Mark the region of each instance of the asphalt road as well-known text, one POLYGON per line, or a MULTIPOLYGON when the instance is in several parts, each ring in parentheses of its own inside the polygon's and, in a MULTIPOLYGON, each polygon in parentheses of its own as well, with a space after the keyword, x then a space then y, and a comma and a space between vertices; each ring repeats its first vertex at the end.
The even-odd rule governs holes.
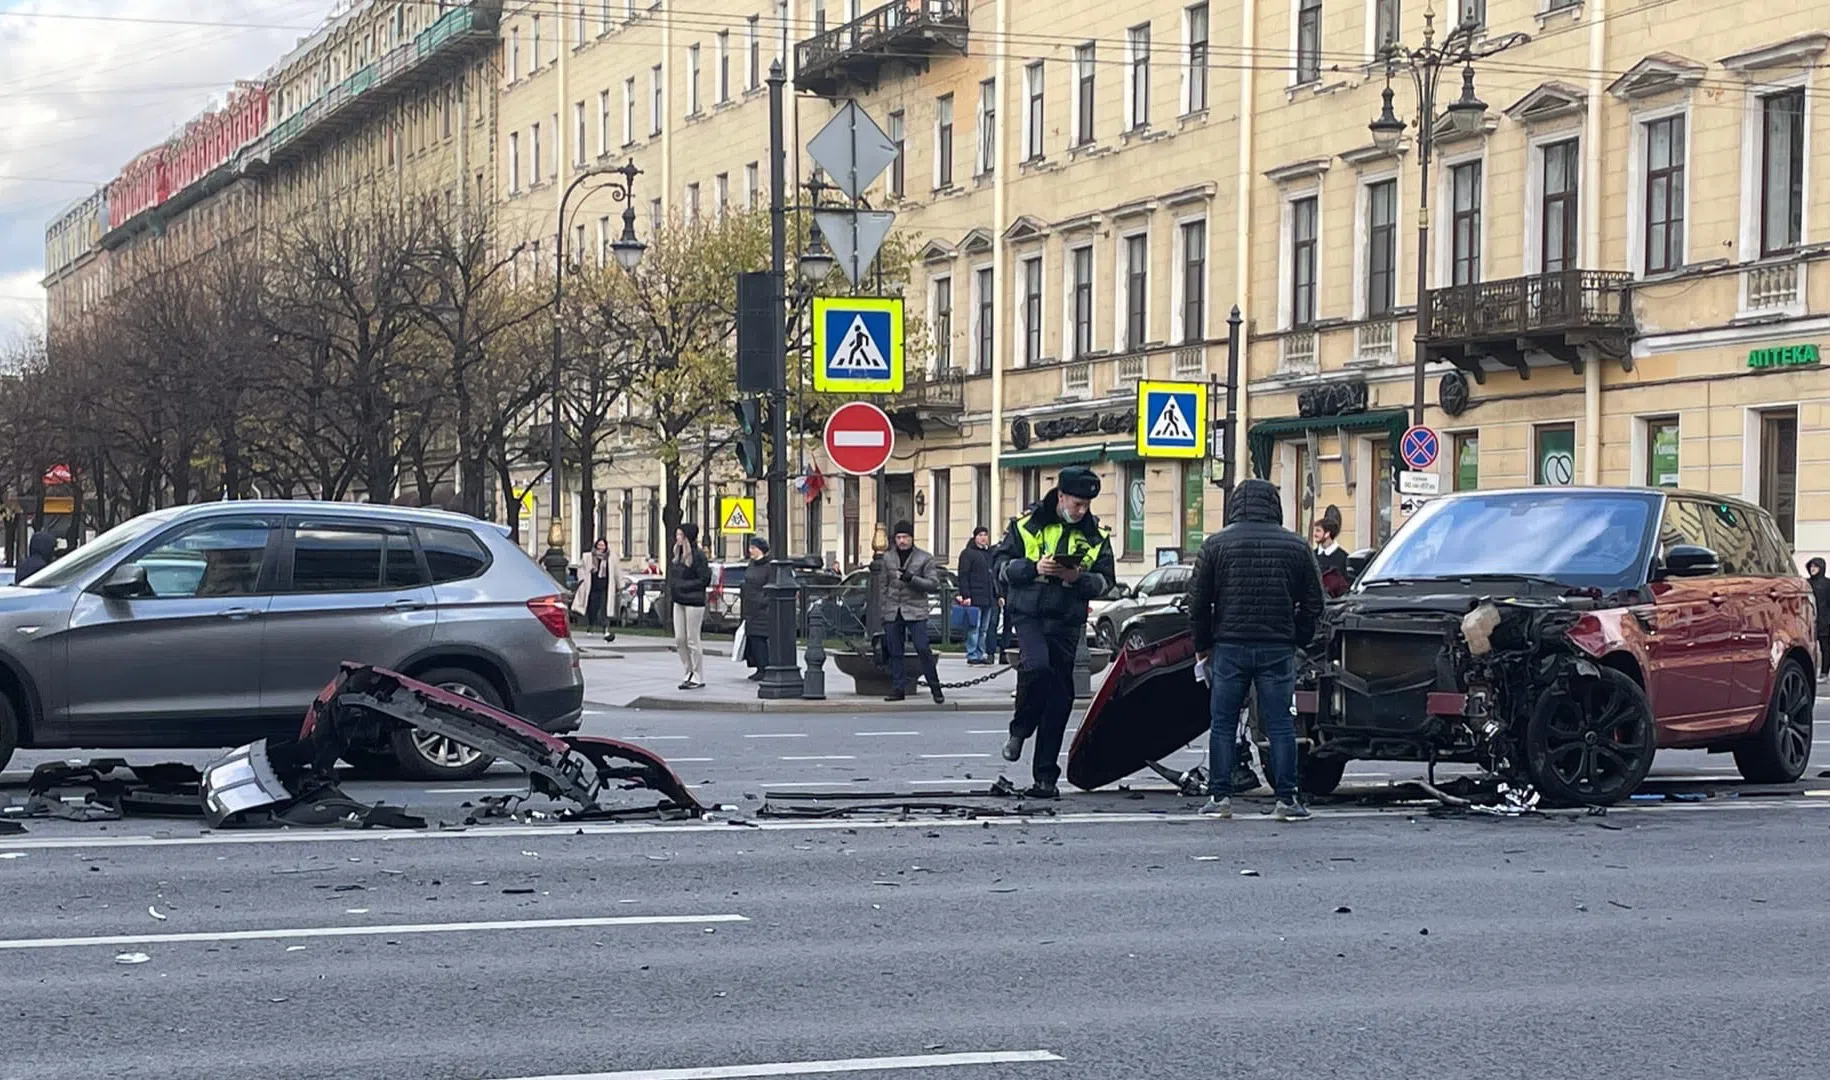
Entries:
POLYGON ((0 1078, 200 1077, 505 1078, 587 1074, 635 1080, 810 1074, 849 1061, 864 1078, 1331 1077, 1821 1077, 1829 1008, 1821 994, 1830 806, 1749 803, 1728 809, 1670 806, 1592 818, 1439 820, 1395 813, 1347 813, 1301 825, 1186 818, 718 827, 294 836, 260 834, 78 846, 48 838, 0 846, 9 918, 0 941, 0 1078))

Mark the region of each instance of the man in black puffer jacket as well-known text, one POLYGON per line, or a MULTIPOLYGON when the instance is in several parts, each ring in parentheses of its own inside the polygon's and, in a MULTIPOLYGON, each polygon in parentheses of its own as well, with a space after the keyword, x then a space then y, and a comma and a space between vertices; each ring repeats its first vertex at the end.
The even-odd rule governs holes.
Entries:
POLYGON ((1238 718, 1248 692, 1254 687, 1269 746, 1278 820, 1304 820, 1310 815, 1298 796, 1297 750, 1292 718, 1297 649, 1311 642, 1325 601, 1317 561, 1304 539, 1282 526, 1283 513, 1278 489, 1265 480, 1249 479, 1240 483, 1226 503, 1226 528, 1206 539, 1193 571, 1189 607, 1194 646, 1210 686, 1209 800, 1202 813, 1229 818, 1238 718))

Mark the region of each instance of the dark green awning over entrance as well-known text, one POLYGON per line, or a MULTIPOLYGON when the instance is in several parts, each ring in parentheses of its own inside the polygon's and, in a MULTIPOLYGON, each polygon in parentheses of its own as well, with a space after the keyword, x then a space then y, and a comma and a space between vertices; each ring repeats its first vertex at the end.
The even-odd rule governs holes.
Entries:
POLYGON ((1384 434, 1395 448, 1410 424, 1410 412, 1404 409, 1388 409, 1338 415, 1275 418, 1259 422, 1248 429, 1248 439, 1253 475, 1262 479, 1269 479, 1272 446, 1281 438, 1306 434, 1310 431, 1333 431, 1384 434))

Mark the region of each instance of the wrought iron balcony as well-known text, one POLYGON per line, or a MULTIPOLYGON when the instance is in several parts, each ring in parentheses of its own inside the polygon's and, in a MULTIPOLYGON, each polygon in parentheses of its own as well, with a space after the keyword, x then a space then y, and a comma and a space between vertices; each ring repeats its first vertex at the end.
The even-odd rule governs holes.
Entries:
POLYGON ((849 87, 873 88, 878 82, 885 65, 898 62, 923 71, 933 54, 944 52, 966 53, 968 31, 967 0, 892 0, 847 23, 823 31, 796 45, 796 89, 830 97, 849 87))
POLYGON ((1427 293, 1429 328, 1426 345, 1430 360, 1447 360, 1484 383, 1489 359, 1528 378, 1533 359, 1543 355, 1580 372, 1588 355, 1616 360, 1630 367, 1630 340, 1634 330, 1629 291, 1633 276, 1625 272, 1569 270, 1432 290, 1427 293))
POLYGON ((918 438, 923 435, 925 425, 929 422, 955 428, 965 407, 964 371, 950 368, 933 372, 909 372, 902 392, 889 399, 884 405, 894 427, 918 438))

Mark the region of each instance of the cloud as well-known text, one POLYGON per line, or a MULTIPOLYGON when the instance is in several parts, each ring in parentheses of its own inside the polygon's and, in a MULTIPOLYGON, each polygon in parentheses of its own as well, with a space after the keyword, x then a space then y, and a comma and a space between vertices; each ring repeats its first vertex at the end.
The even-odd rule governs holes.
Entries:
POLYGON ((330 0, 192 0, 181 6, 166 0, 0 0, 0 298, 0 341, 42 318, 42 302, 33 304, 44 258, 44 228, 60 211, 113 178, 126 161, 173 134, 214 101, 219 102, 236 79, 259 77, 329 12, 330 0), (233 24, 228 26, 179 25, 171 20, 233 24))

